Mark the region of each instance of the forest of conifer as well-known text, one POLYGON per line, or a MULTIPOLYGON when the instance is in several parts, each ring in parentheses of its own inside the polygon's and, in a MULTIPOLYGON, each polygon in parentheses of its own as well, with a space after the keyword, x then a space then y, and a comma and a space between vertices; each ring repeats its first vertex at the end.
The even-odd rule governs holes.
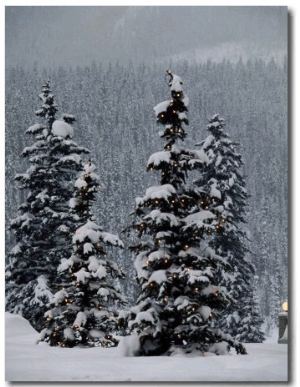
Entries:
MULTIPOLYGON (((134 208, 135 198, 155 183, 155 173, 147 173, 147 162, 151 154, 161 147, 153 107, 160 101, 164 100, 167 87, 162 81, 166 69, 159 64, 150 67, 146 63, 138 66, 124 66, 120 63, 106 66, 98 62, 84 67, 60 67, 56 69, 41 69, 36 66, 30 70, 17 66, 6 69, 5 149, 6 153, 5 171, 6 175, 6 251, 9 252, 14 245, 14 238, 8 227, 11 219, 15 218, 19 206, 24 200, 26 193, 21 191, 14 179, 15 175, 23 172, 29 167, 20 155, 25 146, 31 145, 24 132, 34 123, 40 88, 45 80, 49 80, 58 105, 60 114, 69 113, 76 117, 74 141, 90 150, 92 160, 104 185, 94 205, 94 217, 109 231, 119 235, 133 220, 131 214, 134 208)), ((230 134, 232 140, 240 143, 239 151, 245 162, 243 172, 246 176, 246 189, 250 196, 248 212, 246 218, 250 240, 251 258, 257 273, 257 289, 261 314, 265 320, 266 334, 276 323, 281 303, 287 298, 288 282, 288 151, 287 62, 279 64, 273 60, 266 62, 260 60, 246 62, 240 61, 235 64, 225 61, 218 63, 210 61, 203 63, 178 62, 169 64, 171 69, 182 76, 189 99, 189 123, 185 147, 192 149, 207 137, 208 119, 217 113, 226 121, 226 132, 230 134)), ((134 258, 127 248, 133 241, 123 235, 125 249, 116 252, 117 264, 125 270, 126 278, 120 286, 133 305, 136 295, 134 258)), ((190 178, 198 179, 197 173, 190 178)))

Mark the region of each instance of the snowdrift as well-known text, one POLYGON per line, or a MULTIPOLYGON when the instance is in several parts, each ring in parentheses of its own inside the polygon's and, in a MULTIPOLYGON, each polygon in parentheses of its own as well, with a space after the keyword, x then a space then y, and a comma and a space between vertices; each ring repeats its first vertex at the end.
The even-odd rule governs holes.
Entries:
MULTIPOLYGON (((246 344, 248 355, 237 355, 233 352, 226 356, 218 356, 210 353, 203 356, 189 356, 179 353, 172 357, 131 357, 132 353, 125 353, 122 341, 117 348, 65 348, 51 347, 44 343, 35 344, 40 336, 23 317, 6 313, 5 336, 5 380, 19 382, 39 381, 50 382, 102 382, 115 381, 182 382, 192 381, 205 382, 283 382, 288 380, 287 352, 287 345, 274 342, 261 344, 246 344)), ((132 339, 126 337, 127 341, 132 339)))

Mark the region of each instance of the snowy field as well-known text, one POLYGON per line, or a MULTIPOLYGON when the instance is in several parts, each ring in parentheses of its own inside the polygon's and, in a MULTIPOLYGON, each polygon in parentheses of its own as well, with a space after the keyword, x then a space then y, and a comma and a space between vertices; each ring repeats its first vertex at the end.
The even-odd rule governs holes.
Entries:
POLYGON ((5 355, 5 380, 10 381, 78 382, 113 381, 124 381, 128 382, 143 381, 159 382, 170 381, 185 382, 189 381, 208 382, 281 382, 288 381, 287 345, 279 344, 273 339, 263 344, 247 344, 248 355, 243 356, 233 353, 226 356, 218 356, 211 354, 189 357, 178 355, 171 357, 125 357, 122 353, 122 345, 116 348, 92 348, 88 349, 80 348, 66 348, 50 347, 44 343, 37 344, 38 334, 23 317, 6 314, 5 334, 6 338, 5 355))

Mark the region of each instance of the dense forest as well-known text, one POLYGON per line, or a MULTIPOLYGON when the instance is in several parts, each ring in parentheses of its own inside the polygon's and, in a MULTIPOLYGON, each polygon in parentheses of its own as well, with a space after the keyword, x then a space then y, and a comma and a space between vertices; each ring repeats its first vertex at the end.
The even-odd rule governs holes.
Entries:
MULTIPOLYGON (((30 70, 18 66, 6 68, 6 110, 5 114, 6 180, 6 252, 14 246, 14 238, 8 228, 11 219, 15 217, 24 194, 14 180, 15 174, 24 172, 28 166, 20 155, 24 147, 31 145, 24 131, 38 120, 34 113, 39 105, 38 94, 44 81, 49 79, 61 114, 68 112, 76 117, 74 140, 81 146, 87 147, 91 152, 90 156, 104 185, 94 206, 94 212, 99 223, 107 230, 119 235, 126 247, 133 241, 121 231, 134 222, 132 214, 135 207, 135 198, 141 195, 147 187, 156 183, 154 174, 147 173, 147 162, 150 155, 162 148, 153 108, 159 102, 166 99, 168 88, 162 81, 166 68, 159 64, 150 67, 146 63, 135 66, 124 66, 120 63, 109 65, 95 63, 85 67, 61 67, 53 69, 41 69, 36 66, 30 70)), ((218 63, 210 61, 203 63, 192 63, 185 61, 169 63, 170 69, 184 79, 185 90, 190 100, 188 116, 189 124, 187 130, 186 147, 192 149, 207 137, 208 118, 217 113, 225 120, 227 132, 231 135, 231 139, 241 144, 239 151, 244 159, 247 189, 250 196, 247 220, 252 252, 252 258, 257 274, 261 314, 265 319, 266 333, 276 324, 281 302, 287 298, 288 286, 288 125, 287 62, 279 64, 273 60, 266 62, 261 60, 244 62, 240 60, 235 64, 225 61, 218 63)), ((122 251, 116 251, 118 265, 124 269, 126 280, 120 286, 133 304, 136 294, 134 258, 127 248, 122 251)))

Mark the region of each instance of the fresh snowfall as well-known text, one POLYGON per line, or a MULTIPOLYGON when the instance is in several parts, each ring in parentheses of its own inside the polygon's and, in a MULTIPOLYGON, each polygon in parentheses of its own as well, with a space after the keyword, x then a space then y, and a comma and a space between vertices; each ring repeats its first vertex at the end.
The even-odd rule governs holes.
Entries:
MULTIPOLYGON (((38 25, 40 11, 34 12, 30 6, 25 13, 12 6, 6 13, 8 43, 18 40, 28 24, 32 30, 27 43, 26 56, 45 42, 38 44, 31 37, 47 30, 47 52, 54 35, 52 20, 59 20, 65 26, 76 25, 91 51, 103 45, 116 52, 123 45, 130 54, 115 63, 114 55, 102 63, 86 55, 84 67, 76 59, 70 68, 63 60, 57 68, 51 58, 64 51, 57 43, 44 70, 41 59, 27 69, 12 53, 6 62, 5 171, 5 233, 5 380, 9 383, 109 383, 174 382, 285 383, 291 379, 288 337, 288 188, 287 103, 288 97, 287 58, 224 60, 189 59, 185 37, 177 28, 188 24, 194 40, 193 50, 200 50, 198 38, 208 31, 194 28, 206 15, 215 32, 204 45, 217 47, 215 22, 225 20, 220 39, 228 35, 228 26, 233 24, 237 34, 244 23, 233 23, 233 16, 246 16, 235 7, 225 7, 227 12, 205 11, 193 24, 195 8, 190 11, 173 7, 166 14, 163 7, 120 7, 116 13, 106 6, 99 15, 95 7, 82 7, 88 24, 76 22, 76 9, 70 6, 67 19, 59 17, 61 10, 57 7, 38 25), (142 45, 154 54, 152 62, 134 55, 140 50, 139 25, 148 42, 142 45), (146 27, 149 20, 161 46, 167 43, 162 56, 156 58, 157 40, 146 27), (102 24, 113 26, 108 35, 118 37, 116 46, 99 31, 102 24), (97 45, 84 34, 94 26, 102 39, 97 45), (171 31, 177 54, 173 52, 166 34, 160 35, 160 27, 171 31), (101 17, 94 20, 93 11, 101 17)), ((246 7, 250 32, 255 26, 280 24, 282 32, 287 29, 287 7, 271 7, 269 11, 246 7)), ((84 56, 78 40, 75 47, 78 56, 84 56)), ((276 36, 272 26, 272 42, 276 36)))
POLYGON ((96 347, 87 349, 79 347, 70 348, 52 347, 43 342, 38 342, 40 336, 25 319, 20 316, 6 313, 5 377, 6 381, 23 382, 49 382, 71 382, 75 381, 92 382, 96 381, 101 382, 116 381, 135 382, 139 381, 160 382, 172 381, 181 382, 189 381, 210 382, 275 382, 286 382, 288 378, 287 354, 288 345, 277 343, 276 332, 262 344, 245 344, 248 354, 244 356, 236 355, 235 350, 226 355, 217 356, 211 353, 206 353, 201 356, 176 354, 172 356, 134 357, 123 349, 128 348, 122 341, 131 340, 134 348, 134 337, 122 338, 118 346, 113 348, 104 348, 96 347))

